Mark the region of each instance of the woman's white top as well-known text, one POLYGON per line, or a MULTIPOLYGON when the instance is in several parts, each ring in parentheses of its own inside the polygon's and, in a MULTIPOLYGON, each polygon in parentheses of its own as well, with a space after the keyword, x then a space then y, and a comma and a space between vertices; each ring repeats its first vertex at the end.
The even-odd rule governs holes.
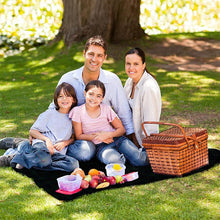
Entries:
POLYGON ((128 100, 130 108, 133 109, 134 102, 132 98, 130 96, 128 100))
MULTIPOLYGON (((133 99, 130 98, 132 90, 133 82, 132 78, 128 78, 125 84, 124 89, 131 108, 132 109, 134 129, 136 137, 140 146, 142 146, 142 141, 145 136, 144 132, 141 126, 142 122, 147 121, 159 121, 160 119, 161 109, 162 105, 161 98, 161 94, 159 86, 156 80, 149 74, 145 71, 136 86, 133 99)), ((159 131, 159 125, 149 124, 150 125, 145 125, 145 129, 148 135, 152 133, 158 133, 159 131)))

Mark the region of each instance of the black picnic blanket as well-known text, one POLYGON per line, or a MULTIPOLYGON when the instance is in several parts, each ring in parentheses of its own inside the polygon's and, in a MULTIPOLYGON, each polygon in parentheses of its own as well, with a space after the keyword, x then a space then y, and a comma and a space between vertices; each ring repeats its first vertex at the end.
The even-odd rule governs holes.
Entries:
MULTIPOLYGON (((70 195, 66 195, 55 192, 58 188, 57 178, 66 175, 71 174, 63 171, 47 171, 39 170, 32 168, 28 170, 24 168, 20 170, 13 168, 15 171, 27 176, 27 177, 32 178, 38 187, 42 188, 49 194, 59 200, 69 201, 84 195, 85 194, 89 194, 97 192, 103 190, 111 189, 128 186, 146 184, 154 182, 171 178, 179 178, 177 177, 168 175, 154 174, 150 166, 138 167, 134 167, 127 163, 126 164, 126 173, 134 172, 138 172, 139 178, 133 181, 120 184, 112 185, 106 188, 100 189, 94 189, 89 187, 88 189, 84 189, 77 193, 70 195)), ((208 165, 184 175, 182 176, 186 176, 190 175, 207 170, 216 165, 220 163, 220 151, 216 149, 208 149, 209 165, 208 165)), ((94 168, 105 172, 105 165, 100 163, 98 160, 95 159, 87 162, 80 163, 80 167, 85 171, 86 175, 90 169, 94 168)))

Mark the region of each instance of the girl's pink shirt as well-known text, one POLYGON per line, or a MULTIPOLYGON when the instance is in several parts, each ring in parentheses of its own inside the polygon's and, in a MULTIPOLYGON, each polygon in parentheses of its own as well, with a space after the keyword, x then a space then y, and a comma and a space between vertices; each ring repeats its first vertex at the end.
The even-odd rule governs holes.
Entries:
MULTIPOLYGON (((85 104, 83 104, 83 105, 75 107, 70 111, 69 116, 72 120, 73 121, 77 122, 82 124, 82 130, 83 134, 91 134, 97 132, 105 131, 109 132, 115 131, 115 130, 110 123, 114 120, 117 115, 112 109, 110 106, 104 104, 100 104, 101 111, 100 115, 96 118, 91 118, 88 114, 86 110, 85 104)), ((98 144, 101 142, 94 141, 94 144, 98 144)))

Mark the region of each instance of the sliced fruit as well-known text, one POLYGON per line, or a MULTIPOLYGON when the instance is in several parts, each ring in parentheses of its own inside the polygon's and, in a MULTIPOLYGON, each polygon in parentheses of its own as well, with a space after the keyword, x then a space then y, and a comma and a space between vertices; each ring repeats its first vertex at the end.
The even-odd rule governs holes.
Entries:
POLYGON ((97 189, 105 188, 109 186, 111 184, 108 182, 102 182, 104 183, 100 183, 96 188, 97 189))
POLYGON ((118 164, 114 164, 113 167, 114 170, 121 170, 123 168, 118 164))

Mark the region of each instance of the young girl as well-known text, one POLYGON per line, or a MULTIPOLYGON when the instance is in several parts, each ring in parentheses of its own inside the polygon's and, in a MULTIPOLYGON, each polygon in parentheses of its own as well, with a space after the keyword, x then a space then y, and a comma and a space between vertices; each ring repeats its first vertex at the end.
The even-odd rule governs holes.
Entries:
POLYGON ((77 100, 74 88, 70 84, 66 83, 61 83, 56 89, 54 95, 54 102, 56 106, 56 109, 49 109, 44 112, 40 114, 38 118, 32 126, 30 130, 30 135, 34 137, 32 145, 27 142, 21 146, 18 152, 12 160, 10 165, 19 169, 24 167, 29 169, 32 167, 45 169, 50 170, 62 170, 70 172, 80 165, 77 160, 73 158, 66 155, 67 147, 70 144, 74 141, 73 136, 72 122, 69 118, 69 112, 73 107, 77 105, 77 100))
POLYGON ((84 92, 86 103, 71 110, 70 115, 72 119, 76 139, 89 141, 93 142, 96 146, 98 159, 105 164, 114 163, 125 163, 125 157, 133 166, 142 166, 147 164, 146 159, 146 152, 140 152, 136 146, 126 137, 122 136, 125 132, 125 128, 123 127, 122 123, 116 114, 110 106, 101 103, 104 97, 105 93, 105 88, 103 83, 98 80, 93 80, 87 84, 84 92))

